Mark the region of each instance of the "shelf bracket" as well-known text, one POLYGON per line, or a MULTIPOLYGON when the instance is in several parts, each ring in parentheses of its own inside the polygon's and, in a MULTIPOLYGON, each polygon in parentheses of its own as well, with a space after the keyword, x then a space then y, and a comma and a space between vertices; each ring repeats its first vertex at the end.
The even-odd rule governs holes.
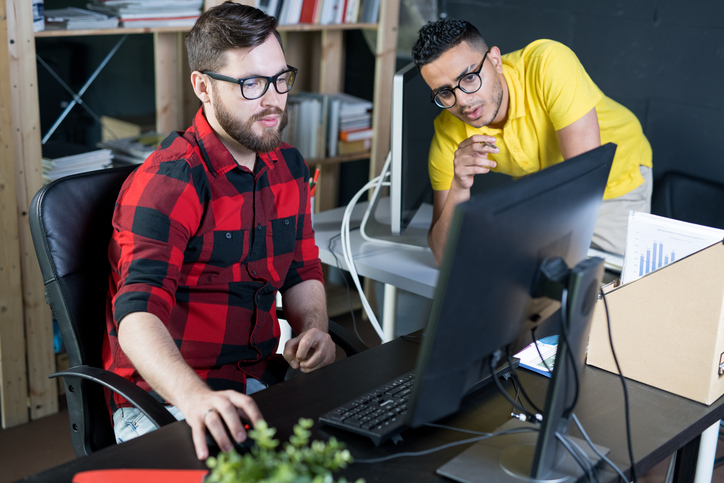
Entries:
POLYGON ((69 113, 72 108, 77 104, 84 108, 97 122, 110 131, 102 122, 98 116, 84 103, 81 98, 103 69, 112 58, 128 36, 128 34, 122 36, 119 40, 88 79, 77 94, 66 84, 40 56, 36 54, 36 58, 41 65, 46 68, 51 75, 70 93, 73 99, 59 116, 53 125, 41 140, 41 144, 45 144, 69 113))

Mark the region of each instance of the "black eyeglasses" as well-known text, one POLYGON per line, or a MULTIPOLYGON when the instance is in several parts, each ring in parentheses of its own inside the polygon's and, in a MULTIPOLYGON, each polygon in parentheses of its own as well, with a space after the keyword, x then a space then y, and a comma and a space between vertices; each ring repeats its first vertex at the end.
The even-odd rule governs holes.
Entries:
POLYGON ((456 97, 454 91, 455 89, 459 89, 463 92, 469 94, 477 92, 482 87, 482 81, 480 74, 486 58, 489 51, 487 51, 484 56, 477 70, 466 74, 459 79, 458 85, 450 89, 444 89, 431 93, 431 102, 434 102, 439 108, 448 109, 452 107, 456 104, 456 97))
POLYGON ((291 66, 287 65, 288 69, 274 76, 269 77, 261 76, 255 76, 239 79, 228 76, 207 71, 200 71, 213 79, 239 84, 242 96, 248 100, 253 100, 262 97, 267 91, 270 84, 274 86, 275 90, 280 94, 284 94, 288 92, 292 89, 298 69, 291 66))

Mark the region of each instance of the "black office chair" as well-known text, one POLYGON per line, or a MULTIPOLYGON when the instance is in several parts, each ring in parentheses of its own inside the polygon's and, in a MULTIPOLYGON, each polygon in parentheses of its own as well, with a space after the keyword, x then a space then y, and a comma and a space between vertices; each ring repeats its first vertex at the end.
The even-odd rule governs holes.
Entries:
POLYGON ((663 216, 684 221, 717 228, 724 229, 724 184, 675 171, 667 171, 655 185, 652 197, 652 213, 663 216))
MULTIPOLYGON (((130 166, 83 173, 59 179, 42 188, 34 197, 31 203, 29 220, 33 241, 44 281, 46 298, 58 323, 67 352, 70 368, 49 376, 63 377, 66 390, 72 441, 75 453, 79 457, 115 443, 111 419, 107 409, 103 386, 123 396, 159 427, 177 420, 154 398, 134 384, 115 374, 104 370, 102 362, 102 345, 105 329, 106 296, 110 270, 107 254, 112 229, 111 220, 117 196, 123 183, 135 166, 130 166)), ((330 320, 330 334, 337 345, 349 356, 366 349, 365 345, 336 323, 330 320)))

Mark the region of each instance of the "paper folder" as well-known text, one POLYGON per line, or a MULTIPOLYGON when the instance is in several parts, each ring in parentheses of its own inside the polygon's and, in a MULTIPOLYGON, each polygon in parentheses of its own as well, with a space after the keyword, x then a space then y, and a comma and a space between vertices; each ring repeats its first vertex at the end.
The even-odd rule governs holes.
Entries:
MULTIPOLYGON (((707 405, 711 404, 724 393, 724 376, 719 369, 724 362, 724 244, 719 242, 632 282, 612 290, 606 294, 614 349, 624 376, 707 405)), ((613 373, 618 373, 611 351, 604 303, 599 299, 595 307, 590 334, 587 363, 613 373)))

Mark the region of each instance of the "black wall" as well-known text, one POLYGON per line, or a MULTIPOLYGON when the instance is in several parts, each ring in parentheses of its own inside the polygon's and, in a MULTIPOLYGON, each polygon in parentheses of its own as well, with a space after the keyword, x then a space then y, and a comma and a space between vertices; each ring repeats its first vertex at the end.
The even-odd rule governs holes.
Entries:
POLYGON ((720 0, 693 0, 686 2, 670 0, 601 1, 583 0, 502 0, 487 2, 476 0, 448 0, 440 5, 442 10, 446 6, 448 16, 466 19, 476 25, 489 45, 498 46, 503 53, 519 49, 539 38, 553 39, 568 45, 577 55, 592 78, 605 94, 626 106, 637 115, 652 146, 655 179, 667 170, 680 170, 724 182, 724 3, 720 0))

